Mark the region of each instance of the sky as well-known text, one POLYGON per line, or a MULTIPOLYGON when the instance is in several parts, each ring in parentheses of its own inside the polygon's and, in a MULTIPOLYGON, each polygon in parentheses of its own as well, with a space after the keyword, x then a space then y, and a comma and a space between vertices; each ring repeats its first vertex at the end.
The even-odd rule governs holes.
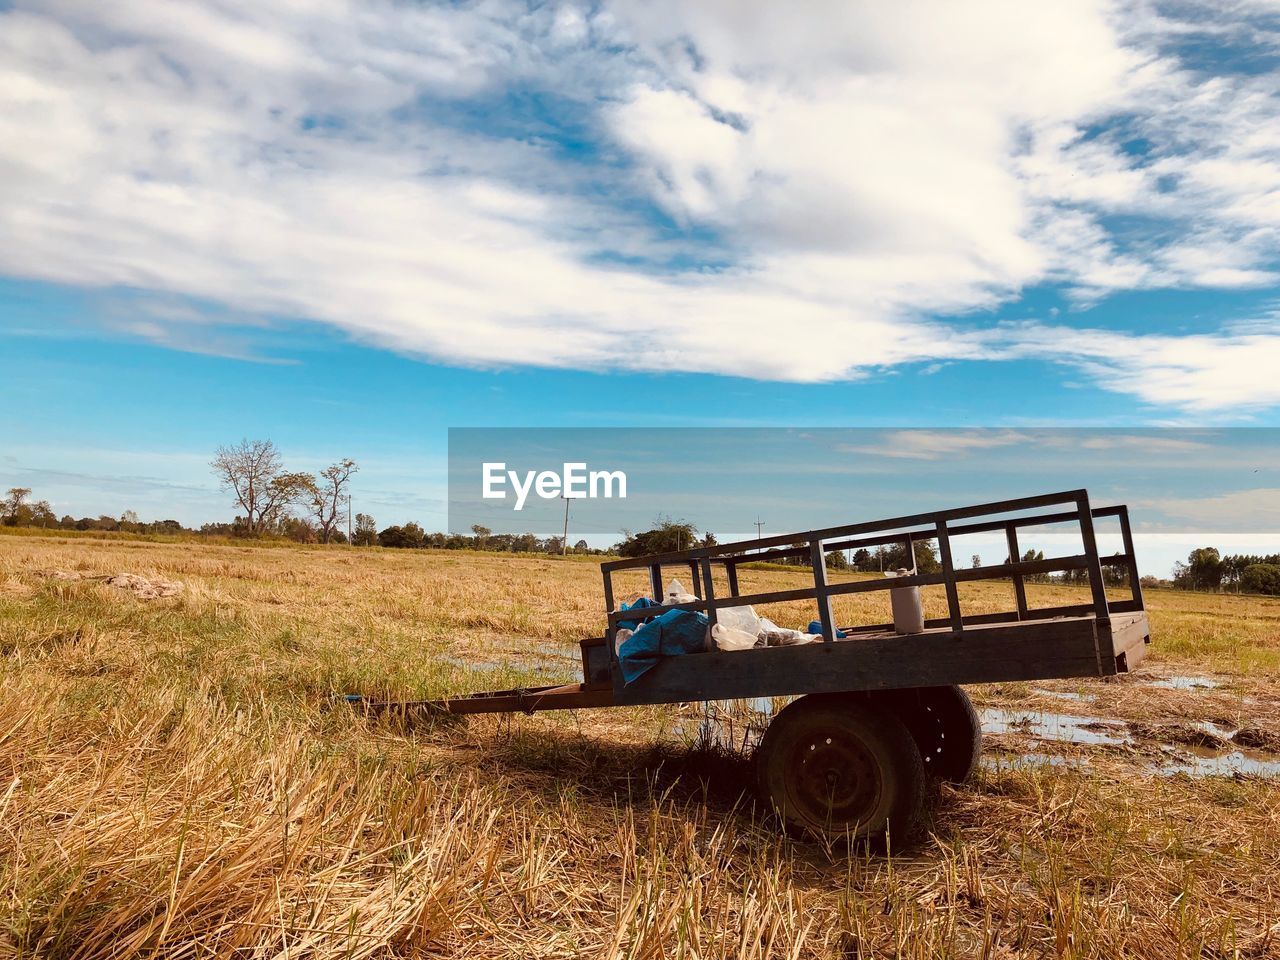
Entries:
POLYGON ((207 467, 217 444, 271 436, 296 468, 313 470, 346 455, 361 462, 354 495, 380 521, 442 525, 449 426, 1251 427, 1280 425, 1280 3, 1259 0, 1197 4, 1083 0, 785 4, 754 2, 449 3, 197 0, 0 2, 0 402, 9 413, 0 443, 0 486, 31 486, 61 514, 138 513, 197 523, 231 514, 207 467))
MULTIPOLYGON (((763 518, 773 535, 1086 488, 1093 508, 1127 503, 1135 530, 1142 533, 1280 534, 1280 498, 1266 485, 1280 475, 1280 429, 1062 428, 929 429, 925 428, 505 428, 456 428, 449 431, 448 529, 467 533, 476 522, 496 532, 559 535, 562 531, 565 493, 572 497, 573 530, 594 535, 644 529, 653 516, 697 517, 703 530, 738 533, 763 518), (565 491, 567 464, 576 464, 573 487, 565 491), (548 474, 540 490, 529 478, 548 474)), ((1072 495, 1064 497, 1041 514, 1077 509, 1072 495)))
MULTIPOLYGON (((449 431, 448 530, 469 534, 476 524, 495 532, 561 536, 567 518, 571 542, 581 537, 594 547, 616 543, 619 530, 644 530, 655 516, 694 518, 722 542, 756 538, 756 520, 768 536, 1050 494, 1056 499, 1033 510, 994 512, 987 520, 1076 513, 1078 490, 1085 489, 1092 509, 1127 504, 1141 571, 1164 575, 1193 549, 1212 543, 1224 553, 1280 554, 1280 498, 1272 485, 1280 474, 1280 428, 905 428, 667 427, 456 428, 449 431)), ((1019 551, 1038 550, 1051 557, 1085 553, 1078 519, 1022 527, 1019 551)), ((1009 551, 1002 531, 953 537, 952 551, 966 566, 975 553, 989 563, 1002 562, 1009 551)), ((1124 552, 1120 522, 1103 515, 1094 524, 1103 554, 1124 552)))

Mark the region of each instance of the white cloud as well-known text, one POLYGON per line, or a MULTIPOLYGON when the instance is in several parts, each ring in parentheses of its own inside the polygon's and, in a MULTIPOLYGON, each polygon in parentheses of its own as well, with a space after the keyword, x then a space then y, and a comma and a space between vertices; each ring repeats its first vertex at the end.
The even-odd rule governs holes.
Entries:
POLYGON ((1165 524, 1175 529, 1181 524, 1196 529, 1210 529, 1252 533, 1280 531, 1280 488, 1259 488, 1232 492, 1218 496, 1179 498, 1175 497, 1140 499, 1131 507, 1157 512, 1165 518, 1165 524))
MULTIPOLYGON (((1043 357, 1080 368, 1102 386, 1159 405, 1198 411, 1277 405, 1276 330, 1158 337, 1035 324, 984 329, 946 325, 929 316, 990 308, 1036 282, 1065 282, 1086 302, 1115 290, 1169 286, 1248 287, 1273 283, 1280 215, 1280 127, 1275 76, 1205 76, 1166 51, 1169 37, 1201 29, 1126 2, 900 4, 885 9, 830 2, 803 15, 773 3, 557 3, 537 9, 497 0, 464 7, 307 0, 271 5, 222 0, 97 4, 50 0, 0 12, 0 272, 50 281, 204 299, 235 315, 294 316, 333 325, 363 340, 449 362, 692 371, 802 380, 854 377, 899 363, 1043 357), (515 124, 505 99, 534 91, 596 141, 592 158, 567 157, 550 127, 526 116, 515 124), (657 204, 688 232, 677 239, 636 211, 641 197, 657 204), (1106 219, 1113 214, 1150 219, 1151 230, 1122 237, 1106 219), (1145 138, 1149 156, 1124 149, 1125 138, 1145 138), (667 261, 718 264, 668 269, 667 261)), ((153 311, 132 326, 173 345, 196 342, 153 311)))
POLYGON ((743 158, 745 134, 730 124, 714 117, 706 106, 685 92, 642 87, 634 91, 626 103, 613 111, 614 134, 634 152, 654 164, 651 188, 660 202, 677 218, 702 218, 719 219, 718 212, 745 200, 750 175, 743 158))
POLYGON ((1038 442, 1040 437, 1009 430, 996 431, 984 430, 945 430, 941 431, 914 429, 891 432, 875 445, 842 444, 835 447, 837 452, 902 459, 927 460, 952 460, 970 454, 1008 446, 1021 446, 1038 442))
POLYGON ((1247 410, 1280 404, 1280 337, 1271 331, 1179 336, 1155 335, 1135 336, 1099 330, 1074 330, 1036 325, 1008 326, 1008 357, 1045 357, 1083 370, 1107 390, 1128 395, 1148 403, 1177 406, 1193 413, 1228 409, 1247 410))
POLYGON ((1200 453, 1207 453, 1213 449, 1211 445, 1202 441, 1157 435, 1143 434, 1114 434, 1093 436, 1078 441, 1079 447, 1089 450, 1120 450, 1127 453, 1164 454, 1182 455, 1200 453))

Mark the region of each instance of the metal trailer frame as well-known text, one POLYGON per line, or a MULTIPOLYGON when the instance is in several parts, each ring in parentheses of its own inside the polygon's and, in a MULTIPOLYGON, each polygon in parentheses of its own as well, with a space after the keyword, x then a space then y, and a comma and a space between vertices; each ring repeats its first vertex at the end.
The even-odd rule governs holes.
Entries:
POLYGON ((606 626, 603 636, 581 641, 584 682, 490 692, 385 707, 421 707, 456 714, 549 710, 926 687, 1018 680, 1107 676, 1128 671, 1139 662, 1150 639, 1126 506, 1091 507, 1086 489, 1080 489, 602 563, 606 626), (644 608, 644 619, 675 609, 704 611, 713 625, 723 607, 809 600, 817 603, 822 640, 807 644, 667 657, 631 684, 624 684, 613 641, 619 622, 640 619, 636 612, 616 610, 614 575, 622 571, 647 570, 654 598, 663 598, 663 568, 688 570, 697 600, 644 608), (891 623, 837 626, 832 613, 832 598, 856 593, 941 584, 947 596, 948 616, 926 621, 923 633, 898 635, 891 623), (938 572, 833 583, 828 580, 825 556, 832 551, 901 543, 913 558, 915 541, 937 540, 941 564, 938 572), (754 594, 740 593, 738 570, 743 564, 807 556, 813 586, 754 594), (1031 608, 1027 602, 1026 577, 1075 569, 1087 572, 1091 602, 1050 608, 1031 608), (1081 554, 1030 561, 1020 559, 1019 530, 1064 522, 1077 525, 1083 547, 1081 554), (950 542, 956 535, 1004 532, 1010 562, 957 570, 950 542), (1006 612, 965 616, 957 590, 960 582, 1012 580, 1014 606, 1006 612), (1099 556, 1094 520, 1117 517, 1124 550, 1116 554, 1099 556), (1120 567, 1126 570, 1130 596, 1108 602, 1102 567, 1120 567), (712 574, 721 568, 729 591, 718 596, 712 574))

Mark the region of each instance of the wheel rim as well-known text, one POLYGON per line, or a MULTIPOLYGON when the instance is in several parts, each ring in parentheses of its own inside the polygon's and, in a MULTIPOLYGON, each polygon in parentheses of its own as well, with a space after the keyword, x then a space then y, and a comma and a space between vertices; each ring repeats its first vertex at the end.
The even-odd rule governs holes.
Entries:
POLYGON ((800 737, 789 752, 786 765, 786 794, 793 816, 819 828, 856 825, 864 829, 876 825, 883 815, 883 780, 876 758, 861 739, 844 730, 833 728, 800 737))
POLYGON ((918 744, 926 770, 936 769, 946 746, 946 726, 940 712, 931 705, 925 705, 923 709, 924 715, 918 744))

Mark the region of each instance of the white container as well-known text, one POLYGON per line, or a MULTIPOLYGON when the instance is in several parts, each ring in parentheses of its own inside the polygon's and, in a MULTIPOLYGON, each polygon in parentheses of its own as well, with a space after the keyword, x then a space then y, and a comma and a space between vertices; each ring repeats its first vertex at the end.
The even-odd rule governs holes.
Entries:
MULTIPOLYGON (((895 631, 899 634, 916 634, 924 631, 924 617, 923 604, 919 587, 913 585, 890 589, 892 616, 895 631)), ((904 577, 912 575, 912 571, 900 568, 897 572, 886 573, 887 577, 904 577)))

